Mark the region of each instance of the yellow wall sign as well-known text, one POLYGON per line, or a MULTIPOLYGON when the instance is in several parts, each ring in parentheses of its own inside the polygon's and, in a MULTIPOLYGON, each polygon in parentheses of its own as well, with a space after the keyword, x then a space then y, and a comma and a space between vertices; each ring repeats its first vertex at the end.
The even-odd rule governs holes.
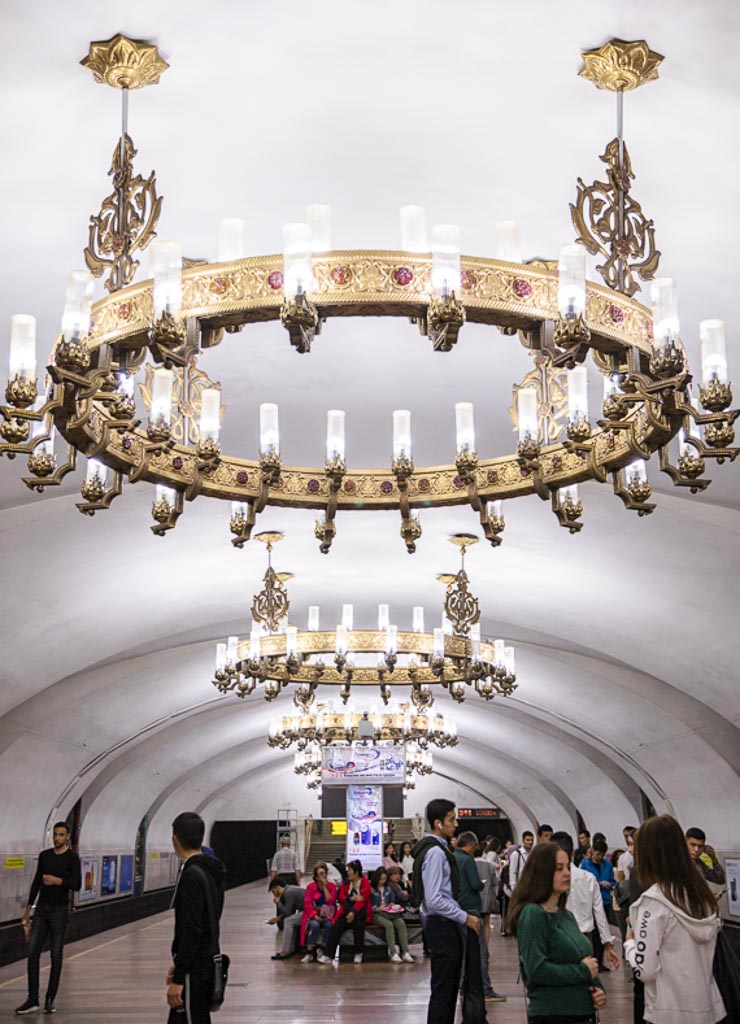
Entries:
POLYGON ((340 820, 331 820, 331 835, 336 836, 345 836, 347 833, 347 821, 344 819, 340 820))
POLYGON ((156 852, 151 852, 151 859, 158 859, 160 855, 159 852, 154 851, 156 852))
POLYGON ((6 856, 4 859, 4 867, 6 870, 13 869, 21 869, 25 867, 25 857, 21 856, 6 856))

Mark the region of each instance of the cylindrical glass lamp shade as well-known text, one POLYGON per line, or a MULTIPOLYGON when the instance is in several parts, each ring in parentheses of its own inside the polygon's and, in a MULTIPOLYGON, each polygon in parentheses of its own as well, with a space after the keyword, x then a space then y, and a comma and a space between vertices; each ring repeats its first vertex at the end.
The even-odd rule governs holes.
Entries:
POLYGON ((91 483, 97 476, 105 486, 106 483, 108 470, 105 464, 94 458, 87 459, 86 476, 86 483, 91 483))
POLYGON ((155 484, 155 502, 165 501, 172 507, 174 507, 177 493, 175 489, 162 484, 155 484))
POLYGON ((389 604, 378 604, 378 630, 382 631, 387 629, 389 624, 389 604))
POLYGON ((386 630, 386 653, 391 654, 395 654, 397 650, 398 629, 396 625, 390 624, 386 630))
POLYGON ((458 297, 461 289, 460 241, 460 228, 454 225, 437 225, 432 229, 431 236, 432 264, 432 286, 436 295, 442 298, 450 296, 454 292, 458 297))
POLYGON ((219 389, 211 388, 201 391, 200 438, 207 438, 218 442, 220 430, 220 402, 221 394, 219 389))
POLYGON ((468 402, 460 402, 455 404, 456 434, 457 452, 469 451, 473 451, 475 447, 474 410, 473 404, 468 402))
POLYGON ((308 631, 318 631, 320 627, 319 624, 319 618, 320 610, 319 606, 309 606, 308 611, 308 626, 307 624, 308 631))
POLYGON ((17 376, 25 380, 36 379, 36 356, 35 352, 36 340, 36 318, 30 315, 22 314, 11 315, 9 371, 10 380, 17 376))
POLYGON ((625 472, 627 483, 636 482, 643 483, 647 482, 647 470, 645 461, 641 459, 637 459, 627 466, 625 472))
POLYGON ((568 319, 576 319, 584 314, 586 299, 586 249, 580 244, 562 246, 558 266, 558 307, 561 317, 568 319))
POLYGON ((497 518, 501 518, 503 515, 503 502, 501 499, 497 499, 489 503, 488 511, 490 517, 497 518))
POLYGON ((260 408, 260 451, 264 453, 275 451, 279 451, 279 433, 278 406, 273 403, 261 403, 260 408))
POLYGON ((246 245, 245 241, 246 225, 244 219, 234 218, 227 218, 220 221, 218 237, 218 262, 229 262, 246 257, 246 245))
POLYGON ((496 639, 494 642, 494 663, 498 666, 503 666, 505 662, 505 642, 501 639, 496 639))
POLYGON ((227 664, 234 665, 238 660, 238 648, 239 640, 238 636, 234 636, 232 635, 227 638, 226 650, 227 664))
POLYGON ((89 334, 94 283, 92 275, 85 270, 74 270, 69 273, 67 286, 64 311, 62 317, 62 333, 66 341, 77 341, 84 338, 89 334))
POLYGON ((480 661, 480 654, 481 632, 479 624, 474 624, 470 629, 471 657, 473 661, 480 661))
POLYGON ((164 313, 176 318, 180 318, 182 303, 182 247, 180 242, 172 240, 154 240, 149 247, 150 255, 149 264, 153 279, 153 301, 154 321, 159 320, 164 313))
POLYGON ((306 207, 306 222, 310 232, 311 250, 314 254, 331 251, 331 206, 323 204, 312 204, 306 207))
POLYGON ((568 398, 568 413, 570 422, 575 422, 581 419, 588 420, 588 378, 586 366, 579 366, 567 372, 568 398))
POLYGON ((310 297, 313 291, 312 250, 311 231, 308 225, 304 223, 289 223, 283 226, 284 254, 283 286, 285 295, 291 299, 304 294, 310 297))
POLYGON ((346 654, 347 650, 347 633, 348 631, 346 625, 341 624, 336 627, 336 633, 335 648, 337 654, 346 654))
POLYGON ((717 319, 703 320, 699 326, 701 343, 702 383, 705 387, 715 380, 721 384, 728 384, 728 366, 726 353, 725 330, 725 322, 717 319))
POLYGON ((426 216, 424 208, 416 205, 405 205, 400 210, 401 232, 401 250, 412 253, 425 253, 429 251, 426 216))
POLYGON ((512 646, 505 646, 504 651, 504 662, 506 671, 513 675, 515 672, 515 648, 512 646))
POLYGON ((292 626, 288 626, 285 631, 286 639, 286 654, 289 656, 296 655, 298 650, 297 639, 297 628, 292 626))
POLYGON ((496 223, 496 256, 498 260, 515 263, 522 263, 522 256, 519 221, 514 220, 503 220, 496 223))
POLYGON ((413 624, 412 628, 415 633, 424 633, 424 610, 423 606, 415 606, 413 609, 413 624))
POLYGON ((650 289, 653 318, 653 347, 659 349, 672 346, 679 337, 680 326, 678 316, 676 283, 675 279, 668 277, 663 277, 652 280, 650 289))
POLYGON ((438 658, 444 656, 444 631, 440 628, 435 628, 433 635, 433 657, 438 658))
POLYGON ((353 604, 343 604, 342 609, 342 625, 347 630, 353 630, 353 604))
POLYGON ((248 507, 246 502, 232 501, 231 504, 231 515, 233 516, 246 518, 248 511, 248 507))
POLYGON ((171 424, 172 398, 174 375, 172 371, 165 369, 158 369, 153 372, 152 381, 150 418, 153 423, 161 419, 167 425, 171 424))
POLYGON ((520 442, 531 438, 538 439, 539 433, 537 390, 531 387, 518 389, 517 394, 518 434, 520 442))
POLYGON ((250 635, 249 656, 252 660, 260 658, 261 654, 261 640, 262 632, 259 624, 254 624, 250 631, 250 635))
POLYGON ((335 458, 345 459, 345 412, 341 410, 329 410, 327 413, 327 427, 326 456, 329 461, 335 458))
POLYGON ((573 484, 559 489, 559 496, 561 504, 568 502, 575 504, 578 500, 578 484, 573 484))
POLYGON ((225 643, 217 643, 216 648, 215 670, 218 672, 223 671, 227 663, 227 658, 226 653, 227 647, 225 643))
POLYGON ((412 453, 411 446, 411 415, 409 410, 395 410, 393 413, 393 455, 396 460, 403 456, 410 458, 412 453))

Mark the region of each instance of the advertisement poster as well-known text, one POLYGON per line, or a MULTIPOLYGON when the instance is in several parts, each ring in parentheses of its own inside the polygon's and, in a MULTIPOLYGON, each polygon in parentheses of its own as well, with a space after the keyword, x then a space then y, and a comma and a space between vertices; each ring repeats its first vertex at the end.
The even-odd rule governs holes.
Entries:
POLYGON ((378 747, 357 745, 343 747, 333 746, 323 748, 322 781, 324 785, 339 785, 357 782, 364 782, 382 784, 403 784, 405 780, 405 752, 403 746, 378 747))
POLYGON ((133 888, 133 879, 134 859, 133 855, 122 855, 120 859, 119 890, 119 894, 128 894, 132 892, 133 888))
POLYGON ((740 917, 740 859, 727 857, 725 860, 725 864, 727 891, 727 900, 729 913, 734 916, 740 917))
POLYGON ((101 896, 113 895, 116 891, 116 887, 118 870, 118 856, 104 856, 102 860, 101 885, 101 896))
POLYGON ((96 897, 97 893, 99 866, 99 861, 97 857, 81 857, 81 866, 82 886, 78 895, 78 902, 92 899, 96 897))
POLYGON ((383 794, 382 787, 378 785, 349 785, 347 793, 347 834, 346 857, 347 862, 358 859, 362 864, 363 871, 372 870, 381 865, 383 854, 382 832, 383 828, 383 794))

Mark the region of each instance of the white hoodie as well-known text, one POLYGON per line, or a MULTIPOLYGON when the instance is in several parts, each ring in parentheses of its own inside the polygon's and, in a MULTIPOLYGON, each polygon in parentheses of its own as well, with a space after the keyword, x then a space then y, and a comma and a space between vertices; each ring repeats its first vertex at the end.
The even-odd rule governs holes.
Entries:
POLYGON ((725 1018, 725 1008, 712 974, 712 966, 717 934, 721 924, 718 914, 702 919, 694 919, 672 903, 655 884, 650 887, 631 907, 630 914, 635 938, 624 943, 624 956, 645 986, 645 1020, 653 1024, 715 1024, 725 1018))

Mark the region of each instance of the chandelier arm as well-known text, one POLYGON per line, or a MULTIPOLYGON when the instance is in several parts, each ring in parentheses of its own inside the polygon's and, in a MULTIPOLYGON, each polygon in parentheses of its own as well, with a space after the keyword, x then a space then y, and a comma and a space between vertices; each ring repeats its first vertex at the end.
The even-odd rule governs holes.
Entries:
MULTIPOLYGON (((65 462, 55 468, 56 464, 56 459, 53 453, 41 462, 35 461, 37 457, 35 451, 30 454, 28 460, 28 468, 34 475, 30 477, 21 477, 22 481, 29 489, 42 494, 46 487, 59 486, 65 477, 76 468, 77 450, 73 445, 67 445, 67 457, 65 462)), ((38 439, 40 444, 44 438, 41 434, 38 439)))

